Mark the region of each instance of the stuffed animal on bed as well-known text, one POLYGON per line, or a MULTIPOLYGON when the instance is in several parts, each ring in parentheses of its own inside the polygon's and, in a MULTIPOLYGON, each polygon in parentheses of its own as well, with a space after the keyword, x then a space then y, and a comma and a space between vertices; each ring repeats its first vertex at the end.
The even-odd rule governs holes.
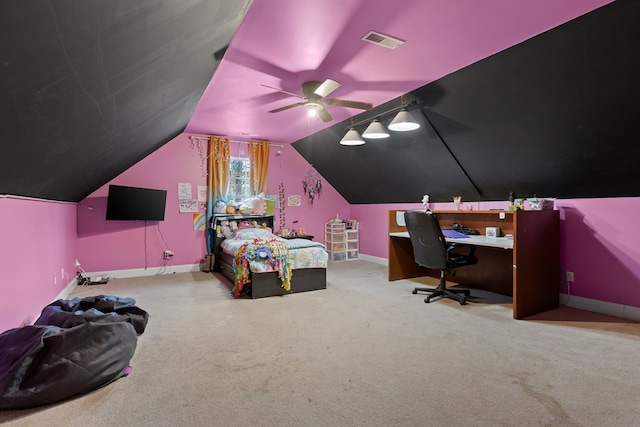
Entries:
POLYGON ((223 235, 225 238, 229 238, 233 237, 234 233, 238 229, 238 225, 236 221, 222 221, 221 224, 221 231, 223 235))
POLYGON ((239 206, 233 202, 229 202, 226 207, 226 213, 229 214, 236 214, 240 212, 239 206))

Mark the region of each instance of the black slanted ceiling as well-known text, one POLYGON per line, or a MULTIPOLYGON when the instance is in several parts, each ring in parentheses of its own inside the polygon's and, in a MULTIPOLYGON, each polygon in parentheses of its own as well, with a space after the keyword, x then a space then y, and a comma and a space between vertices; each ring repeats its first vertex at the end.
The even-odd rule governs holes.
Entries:
POLYGON ((87 0, 4 0, 0 5, 0 148, 0 193, 64 201, 80 200, 182 132, 218 64, 213 54, 228 45, 250 1, 199 1, 117 0, 109 1, 87 0))
MULTIPOLYGON (((640 99, 640 2, 619 0, 611 4, 463 69, 411 93, 409 97, 420 101, 420 107, 412 113, 423 121, 420 130, 406 133, 393 132, 389 140, 369 140, 364 146, 346 147, 338 144, 350 122, 346 121, 294 143, 294 147, 352 204, 406 202, 419 202, 424 194, 429 194, 432 201, 451 201, 453 195, 462 195, 464 201, 506 200, 511 190, 524 197, 586 198, 640 196, 640 174, 637 167, 640 154, 640 128, 636 121, 640 99)), ((355 122, 389 110, 400 104, 397 100, 356 117, 355 122)), ((394 114, 381 116, 384 125, 390 121, 394 114)), ((364 124, 356 128, 362 133, 364 124)))

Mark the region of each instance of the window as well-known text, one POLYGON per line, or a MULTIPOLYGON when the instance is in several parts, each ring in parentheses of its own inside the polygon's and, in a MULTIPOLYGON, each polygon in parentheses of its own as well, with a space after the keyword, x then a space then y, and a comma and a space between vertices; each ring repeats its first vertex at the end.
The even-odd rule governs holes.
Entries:
POLYGON ((230 160, 230 164, 229 168, 230 172, 229 185, 229 189, 228 194, 230 199, 237 201, 245 199, 251 196, 250 189, 250 162, 248 158, 232 158, 230 160))

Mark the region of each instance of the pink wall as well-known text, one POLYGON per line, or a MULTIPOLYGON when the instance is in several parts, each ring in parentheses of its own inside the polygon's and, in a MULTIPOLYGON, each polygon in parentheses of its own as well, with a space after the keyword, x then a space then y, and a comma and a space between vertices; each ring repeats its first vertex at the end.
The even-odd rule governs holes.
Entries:
MULTIPOLYGON (((153 275, 163 266, 162 252, 167 247, 176 254, 167 266, 198 264, 206 251, 204 232, 193 230, 193 215, 178 213, 177 182, 190 182, 194 190, 205 183, 199 151, 191 147, 187 134, 176 138, 116 178, 110 183, 168 190, 166 220, 159 223, 141 224, 130 222, 104 221, 108 185, 103 186, 77 205, 0 196, 0 253, 4 268, 0 270, 2 297, 0 301, 0 331, 33 321, 44 306, 56 298, 75 275, 75 259, 79 260, 86 271, 107 273, 115 270, 153 268, 153 275), (68 273, 62 278, 62 268, 68 273)), ((640 198, 560 200, 555 203, 561 215, 561 267, 575 273, 575 280, 570 289, 563 283, 562 291, 578 296, 640 308, 640 230, 637 226, 637 212, 640 208, 640 198)), ((360 253, 382 258, 387 258, 387 219, 389 210, 421 208, 421 203, 370 205, 349 205, 337 191, 327 183, 323 181, 323 193, 312 205, 304 197, 301 206, 285 206, 286 227, 290 228, 294 220, 318 241, 324 241, 324 224, 329 217, 353 218, 360 222, 360 253)), ((302 178, 311 167, 291 146, 285 145, 278 155, 278 147, 272 147, 267 194, 277 194, 279 182, 284 184, 286 196, 297 194, 302 195, 302 178)), ((474 203, 474 210, 505 207, 506 202, 474 203)), ((432 204, 433 209, 453 208, 453 203, 432 204)), ((279 212, 276 210, 276 229, 279 224, 279 212)))
MULTIPOLYGON (((579 199, 558 201, 556 205, 560 211, 561 223, 561 265, 565 271, 574 271, 575 279, 570 289, 572 295, 631 306, 640 307, 640 233, 640 229, 637 224, 638 212, 640 208, 640 198, 611 198, 607 199, 579 199)), ((568 292, 566 283, 561 290, 568 292)))
POLYGON ((75 259, 77 255, 76 228, 76 206, 72 204, 5 197, 0 197, 0 257, 2 264, 0 271, 0 332, 34 321, 39 315, 42 308, 54 300, 75 277, 75 259))
MULTIPOLYGON (((115 270, 154 268, 153 272, 159 272, 158 267, 199 263, 205 251, 204 232, 194 230, 192 213, 180 213, 178 199, 178 183, 191 183, 194 198, 197 197, 197 185, 205 185, 206 180, 201 164, 200 152, 192 146, 187 136, 180 135, 103 186, 79 203, 78 208, 78 257, 83 268, 89 272, 108 273, 115 270), (112 221, 105 221, 108 184, 167 190, 167 201, 164 221, 158 222, 112 221), (165 249, 171 250, 175 254, 172 260, 166 261, 162 258, 165 249)), ((206 144, 203 149, 206 157, 206 144)), ((204 209, 200 209, 200 213, 205 213, 204 209)))
MULTIPOLYGON (((165 266, 198 265, 206 252, 205 232, 193 230, 193 214, 178 213, 177 182, 191 182, 194 194, 198 185, 206 185, 200 153, 192 144, 187 134, 182 134, 87 197, 78 205, 78 257, 85 271, 105 273, 116 270, 150 268, 154 272, 165 266), (127 221, 105 221, 106 201, 109 184, 164 189, 168 191, 165 221, 147 224, 127 221), (170 249, 175 255, 171 261, 164 261, 163 256, 164 249, 170 249)), ((325 183, 322 195, 314 201, 313 207, 304 197, 300 207, 284 206, 286 227, 291 229, 293 220, 299 220, 297 226, 305 228, 308 233, 322 237, 323 223, 337 213, 344 217, 349 213, 349 205, 332 187, 325 183)), ((278 194, 279 182, 284 183, 285 195, 297 194, 303 196, 302 180, 310 165, 288 144, 280 150, 274 146, 271 150, 267 194, 278 194)), ((235 156, 242 145, 232 143, 232 155, 235 156)), ((279 211, 276 211, 276 229, 279 223, 279 211)), ((206 143, 202 140, 202 146, 206 157, 206 143)))
MULTIPOLYGON (((348 218, 350 213, 350 206, 342 196, 329 184, 323 178, 322 185, 322 192, 320 196, 315 198, 312 205, 304 195, 302 184, 306 172, 313 167, 290 145, 284 145, 282 156, 275 156, 277 150, 272 147, 267 188, 267 194, 278 194, 278 186, 281 181, 284 185, 285 197, 296 195, 302 196, 301 206, 286 206, 286 198, 284 209, 286 228, 292 229, 294 220, 298 221, 297 226, 305 229, 308 234, 314 235, 317 241, 324 242, 324 225, 329 219, 337 215, 341 218, 348 218)), ((275 229, 279 228, 280 209, 275 211, 275 229)))

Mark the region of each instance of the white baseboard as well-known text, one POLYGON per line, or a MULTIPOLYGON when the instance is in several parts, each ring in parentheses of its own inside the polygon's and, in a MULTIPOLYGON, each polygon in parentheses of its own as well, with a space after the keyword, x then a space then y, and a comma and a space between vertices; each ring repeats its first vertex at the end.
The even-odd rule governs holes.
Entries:
POLYGON ((560 303, 563 305, 574 308, 612 316, 635 321, 640 321, 640 308, 636 307, 602 301, 566 294, 560 293, 560 303))
POLYGON ((200 271, 200 264, 193 264, 189 265, 184 265, 170 266, 132 269, 111 271, 109 272, 87 272, 85 276, 90 277, 94 277, 123 278, 139 277, 148 276, 168 274, 200 271))
MULTIPOLYGON (((560 293, 560 304, 566 306, 587 311, 608 315, 634 321, 640 321, 640 307, 637 307, 602 301, 581 297, 560 293)), ((363 260, 387 266, 388 264, 388 259, 364 254, 360 254, 359 258, 363 260)))
MULTIPOLYGON (((178 273, 200 271, 200 264, 195 264, 193 265, 186 265, 166 267, 158 267, 143 269, 137 269, 119 270, 107 273, 84 273, 84 277, 94 277, 98 276, 112 278, 123 278, 149 276, 153 275, 178 273)), ((61 299, 67 299, 78 285, 77 276, 62 290, 52 302, 61 299)))
POLYGON ((54 300, 55 301, 59 300, 60 299, 67 299, 68 297, 73 291, 77 286, 78 282, 76 277, 62 290, 54 300))
MULTIPOLYGON (((612 316, 635 321, 640 321, 640 307, 636 307, 602 301, 561 293, 560 296, 560 304, 565 306, 612 316)), ((187 265, 132 269, 107 272, 100 272, 86 273, 86 276, 91 277, 99 276, 113 278, 124 278, 148 276, 154 275, 180 273, 200 271, 200 264, 187 265)), ((74 278, 60 293, 56 299, 66 299, 77 286, 77 279, 74 278)), ((387 266, 389 261, 385 258, 362 254, 360 254, 359 259, 387 266)))
MULTIPOLYGON (((69 296, 77 286, 78 282, 76 277, 70 282, 68 284, 50 303, 54 302, 61 299, 67 299, 69 296)), ((25 318, 22 323, 21 326, 31 325, 39 318, 42 313, 40 311, 36 313, 33 313, 25 318)))
POLYGON ((388 261, 387 258, 378 257, 364 254, 359 254, 359 259, 375 263, 386 266, 388 265, 388 261))

